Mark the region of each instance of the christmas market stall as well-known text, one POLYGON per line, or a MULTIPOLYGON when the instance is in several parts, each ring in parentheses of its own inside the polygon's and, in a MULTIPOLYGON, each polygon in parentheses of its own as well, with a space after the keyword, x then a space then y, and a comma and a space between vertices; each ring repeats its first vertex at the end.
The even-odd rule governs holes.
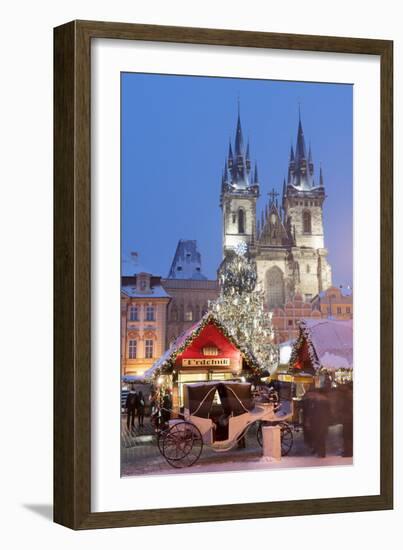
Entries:
POLYGON ((183 384, 193 382, 236 380, 245 380, 260 373, 259 363, 250 349, 236 341, 235 337, 230 334, 214 313, 208 312, 195 324, 175 340, 168 350, 163 354, 145 374, 148 378, 152 378, 162 394, 167 390, 172 392, 172 399, 173 409, 178 410, 183 404, 183 384))
POLYGON ((299 404, 303 396, 308 390, 321 387, 328 387, 352 381, 353 363, 353 320, 316 319, 304 319, 300 321, 299 336, 293 344, 287 370, 281 367, 272 375, 272 380, 276 380, 279 385, 288 386, 294 400, 294 422, 299 423, 301 411, 299 404))
POLYGON ((315 377, 316 385, 321 385, 327 374, 334 382, 341 383, 352 381, 353 363, 353 320, 313 319, 303 319, 300 324, 299 336, 293 348, 290 360, 290 370, 295 374, 306 374, 315 377))

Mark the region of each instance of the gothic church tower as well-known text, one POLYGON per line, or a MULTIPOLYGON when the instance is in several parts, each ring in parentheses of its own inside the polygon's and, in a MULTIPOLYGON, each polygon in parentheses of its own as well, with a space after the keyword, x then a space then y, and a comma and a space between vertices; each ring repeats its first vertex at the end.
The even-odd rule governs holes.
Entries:
POLYGON ((228 156, 225 162, 221 185, 220 205, 222 210, 223 220, 223 258, 228 251, 234 249, 239 243, 244 242, 250 247, 254 243, 256 227, 256 205, 259 194, 259 188, 257 170, 256 166, 252 177, 249 142, 245 150, 239 110, 239 107, 234 146, 234 150, 230 140, 228 156))
POLYGON ((241 242, 245 242, 248 246, 249 255, 256 261, 259 286, 264 290, 267 307, 272 310, 277 307, 283 307, 298 294, 308 303, 317 294, 331 286, 331 268, 327 260, 327 250, 324 243, 323 206, 326 197, 322 169, 316 181, 315 176, 311 148, 307 149, 300 115, 299 117, 296 146, 291 148, 287 180, 284 180, 281 201, 277 200, 278 194, 274 189, 269 195, 269 201, 263 208, 258 220, 256 214, 257 202, 260 192, 256 166, 252 179, 248 145, 245 153, 240 118, 238 113, 234 155, 231 144, 222 179, 220 203, 223 214, 223 256, 241 242))

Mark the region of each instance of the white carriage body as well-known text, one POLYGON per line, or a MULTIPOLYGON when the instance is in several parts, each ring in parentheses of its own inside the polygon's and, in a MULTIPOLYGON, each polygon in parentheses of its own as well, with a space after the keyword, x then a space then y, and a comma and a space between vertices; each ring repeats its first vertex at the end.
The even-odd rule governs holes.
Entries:
MULTIPOLYGON (((273 403, 254 403, 251 393, 251 384, 233 381, 211 382, 185 385, 185 398, 184 419, 197 427, 201 434, 204 442, 215 450, 227 450, 235 444, 249 426, 258 421, 278 422, 289 419, 292 415, 292 407, 286 405, 275 411, 273 403), (233 403, 226 403, 224 408, 227 413, 223 418, 226 437, 217 439, 217 434, 220 428, 219 423, 209 415, 216 392, 222 395, 226 392, 226 400, 233 403)), ((171 420, 170 425, 180 422, 180 420, 171 420)))

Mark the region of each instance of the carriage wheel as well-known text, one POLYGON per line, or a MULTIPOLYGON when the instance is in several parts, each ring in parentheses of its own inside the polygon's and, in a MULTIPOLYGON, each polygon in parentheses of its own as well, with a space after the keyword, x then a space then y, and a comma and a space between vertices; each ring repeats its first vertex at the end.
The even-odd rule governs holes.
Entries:
POLYGON ((263 447, 263 439, 262 428, 262 424, 260 421, 257 428, 257 433, 256 433, 258 444, 261 446, 259 447, 263 447))
POLYGON ((166 435, 169 430, 161 430, 157 435, 157 442, 158 448, 161 454, 163 454, 163 441, 166 435))
POLYGON ((159 440, 160 451, 168 463, 173 467, 177 468, 190 467, 198 460, 202 451, 203 445, 202 435, 198 429, 194 424, 184 421, 175 424, 166 431, 159 440))
POLYGON ((290 426, 287 422, 282 422, 278 425, 280 425, 281 435, 281 446, 282 456, 287 456, 289 453, 293 445, 293 434, 292 430, 290 426))
MULTIPOLYGON (((293 442, 293 435, 292 430, 288 423, 284 422, 280 422, 278 425, 280 426, 281 451, 282 456, 287 456, 292 448, 293 442)), ((262 448, 263 444, 262 423, 260 423, 257 430, 257 440, 260 445, 262 448)))

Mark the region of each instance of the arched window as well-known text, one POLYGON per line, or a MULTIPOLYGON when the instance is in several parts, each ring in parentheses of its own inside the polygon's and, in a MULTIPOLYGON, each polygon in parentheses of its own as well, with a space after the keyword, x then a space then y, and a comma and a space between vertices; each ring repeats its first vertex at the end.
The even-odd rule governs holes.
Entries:
POLYGON ((187 306, 185 316, 185 321, 193 321, 193 310, 192 306, 187 306))
POLYGON ((303 233, 311 233, 311 215, 309 211, 304 211, 303 214, 303 233))
POLYGON ((310 273, 310 265, 308 264, 306 264, 306 273, 310 273))
POLYGON ((268 305, 270 309, 277 307, 283 306, 285 301, 284 281, 283 274, 280 268, 275 266, 266 271, 266 293, 268 305))
POLYGON ((245 233, 245 213, 243 209, 239 209, 238 214, 238 233, 242 234, 245 233))

